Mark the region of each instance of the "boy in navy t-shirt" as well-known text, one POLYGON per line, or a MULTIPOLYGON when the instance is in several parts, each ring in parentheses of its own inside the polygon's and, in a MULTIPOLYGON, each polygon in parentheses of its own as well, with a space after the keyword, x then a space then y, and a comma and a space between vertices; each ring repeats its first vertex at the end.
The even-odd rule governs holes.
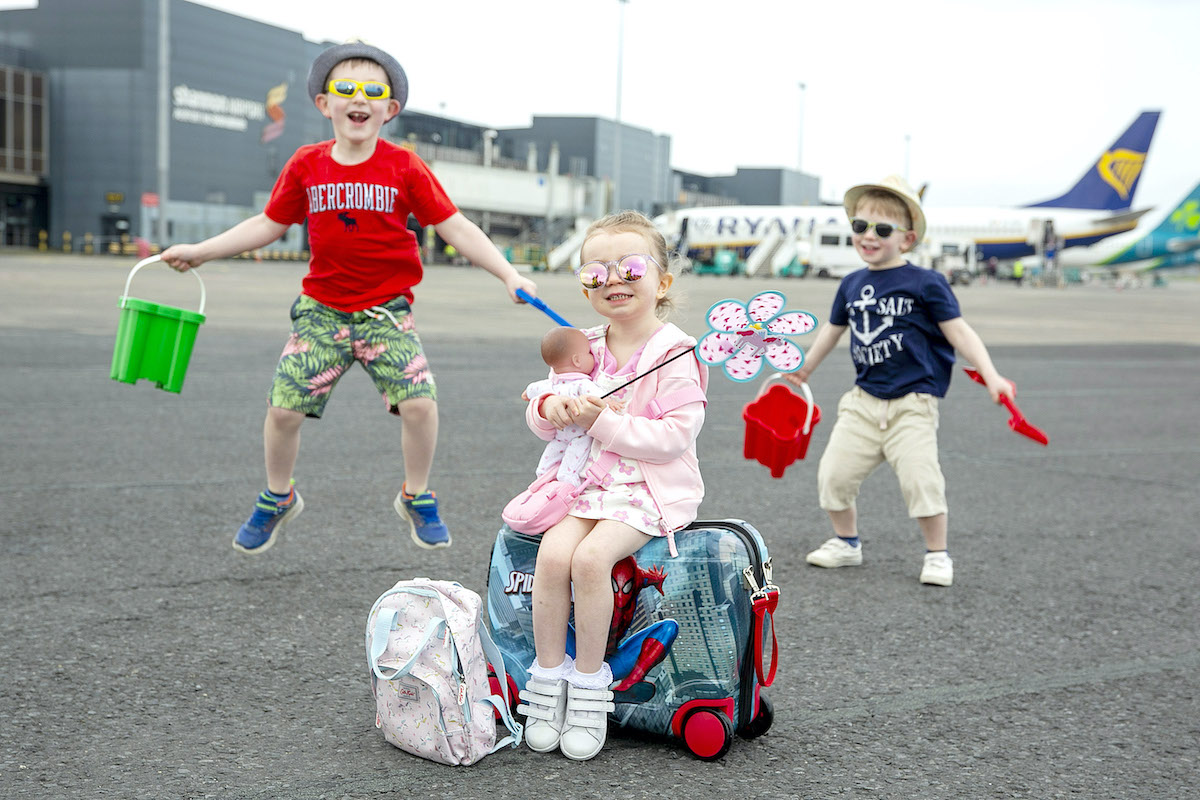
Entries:
POLYGON ((786 376, 795 385, 803 384, 849 328, 851 332, 850 353, 857 375, 854 387, 839 400, 837 420, 818 468, 819 502, 829 515, 836 535, 806 557, 809 564, 829 568, 861 565, 862 548, 858 538, 855 502, 862 482, 884 460, 897 474, 910 516, 918 520, 927 548, 920 583, 950 587, 954 568, 947 550, 947 506, 937 447, 938 401, 947 392, 956 349, 980 372, 994 401, 1013 396, 1012 384, 997 372, 980 337, 962 318, 956 298, 942 274, 909 264, 904 254, 924 238, 926 223, 918 198, 900 177, 890 176, 880 183, 852 187, 843 201, 851 222, 854 246, 867 267, 844 277, 836 294, 828 323, 821 328, 801 370, 786 376))

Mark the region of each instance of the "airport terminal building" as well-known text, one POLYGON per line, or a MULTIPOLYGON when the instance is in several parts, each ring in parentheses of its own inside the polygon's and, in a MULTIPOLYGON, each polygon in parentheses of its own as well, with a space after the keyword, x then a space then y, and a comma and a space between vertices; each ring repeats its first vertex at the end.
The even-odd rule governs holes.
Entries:
MULTIPOLYGON (((300 145, 330 138, 329 122, 315 110, 304 88, 310 62, 332 42, 309 42, 299 33, 182 0, 40 0, 36 8, 0 11, 0 246, 37 246, 40 239, 54 249, 107 250, 113 242, 141 237, 151 242, 194 241, 217 233, 261 210, 283 164, 300 145)), ((385 138, 410 145, 429 163, 458 207, 501 244, 553 246, 580 224, 619 206, 654 214, 679 205, 726 203, 799 203, 816 201, 818 179, 789 170, 739 170, 737 176, 688 176, 671 170, 671 137, 604 118, 535 116, 528 128, 499 130, 407 109, 383 129, 385 138)), ((272 248, 298 254, 305 250, 304 231, 295 227, 272 248)))

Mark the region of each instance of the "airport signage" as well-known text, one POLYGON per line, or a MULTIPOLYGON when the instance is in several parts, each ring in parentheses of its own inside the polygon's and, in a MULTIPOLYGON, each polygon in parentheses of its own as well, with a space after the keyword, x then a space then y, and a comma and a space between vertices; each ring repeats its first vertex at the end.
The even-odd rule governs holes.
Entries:
POLYGON ((172 91, 173 106, 172 118, 176 121, 234 131, 246 131, 250 121, 262 121, 266 116, 263 102, 194 89, 185 85, 176 85, 172 91))

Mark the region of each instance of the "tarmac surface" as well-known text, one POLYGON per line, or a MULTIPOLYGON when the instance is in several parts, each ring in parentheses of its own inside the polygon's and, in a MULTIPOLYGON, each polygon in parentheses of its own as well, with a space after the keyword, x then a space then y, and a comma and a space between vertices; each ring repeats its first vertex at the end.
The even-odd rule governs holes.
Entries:
MULTIPOLYGON (((233 551, 229 542, 262 485, 261 424, 272 369, 287 335, 287 311, 305 267, 296 263, 221 262, 204 266, 207 312, 181 395, 108 379, 121 290, 132 260, 1 252, 0 265, 0 798, 643 798, 1182 798, 1196 791, 1200 737, 1200 541, 1196 533, 1200 463, 1200 283, 1122 291, 1097 285, 1042 289, 976 285, 957 289, 966 319, 981 333, 1002 373, 1018 382, 1021 410, 1051 437, 1046 449, 1007 430, 1007 414, 959 372, 941 409, 941 449, 949 486, 955 585, 947 590, 918 584, 923 546, 889 469, 870 476, 858 501, 866 564, 830 572, 804 565, 804 555, 832 534, 816 502, 815 473, 839 396, 853 379, 844 342, 813 377, 812 388, 828 419, 816 427, 809 456, 777 480, 741 455, 742 409, 756 390, 714 374, 699 452, 708 490, 701 517, 747 519, 768 541, 783 594, 776 620, 781 650, 772 730, 709 764, 692 758, 679 743, 612 736, 604 752, 587 764, 523 749, 497 753, 471 768, 452 768, 414 758, 386 744, 375 727, 363 648, 365 617, 376 597, 401 578, 453 578, 482 593, 502 505, 529 481, 542 447, 523 425, 520 390, 544 374, 536 340, 551 322, 533 308, 511 306, 489 274, 466 268, 434 267, 417 291, 416 318, 440 386, 441 434, 433 481, 455 541, 448 551, 419 551, 402 531, 390 504, 401 480, 400 431, 359 369, 344 378, 323 420, 306 424, 296 480, 308 507, 270 552, 252 558, 233 551)), ((824 321, 836 282, 683 276, 689 306, 675 321, 697 336, 710 303, 775 287, 824 321)), ((138 273, 131 295, 186 307, 198 302, 196 282, 157 266, 138 273)), ((571 276, 538 274, 540 295, 576 325, 596 323, 571 276)))

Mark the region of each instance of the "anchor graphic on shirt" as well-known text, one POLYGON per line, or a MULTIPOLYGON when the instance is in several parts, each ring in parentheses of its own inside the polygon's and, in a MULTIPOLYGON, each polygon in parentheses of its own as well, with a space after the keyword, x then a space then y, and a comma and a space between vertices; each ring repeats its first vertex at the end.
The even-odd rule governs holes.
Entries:
POLYGON ((868 306, 874 306, 877 302, 874 298, 874 286, 867 285, 862 288, 859 300, 854 301, 850 304, 858 309, 862 316, 861 331, 851 325, 851 329, 855 337, 865 345, 869 345, 885 331, 893 325, 895 315, 883 315, 879 317, 880 323, 873 331, 870 326, 871 322, 868 306))

